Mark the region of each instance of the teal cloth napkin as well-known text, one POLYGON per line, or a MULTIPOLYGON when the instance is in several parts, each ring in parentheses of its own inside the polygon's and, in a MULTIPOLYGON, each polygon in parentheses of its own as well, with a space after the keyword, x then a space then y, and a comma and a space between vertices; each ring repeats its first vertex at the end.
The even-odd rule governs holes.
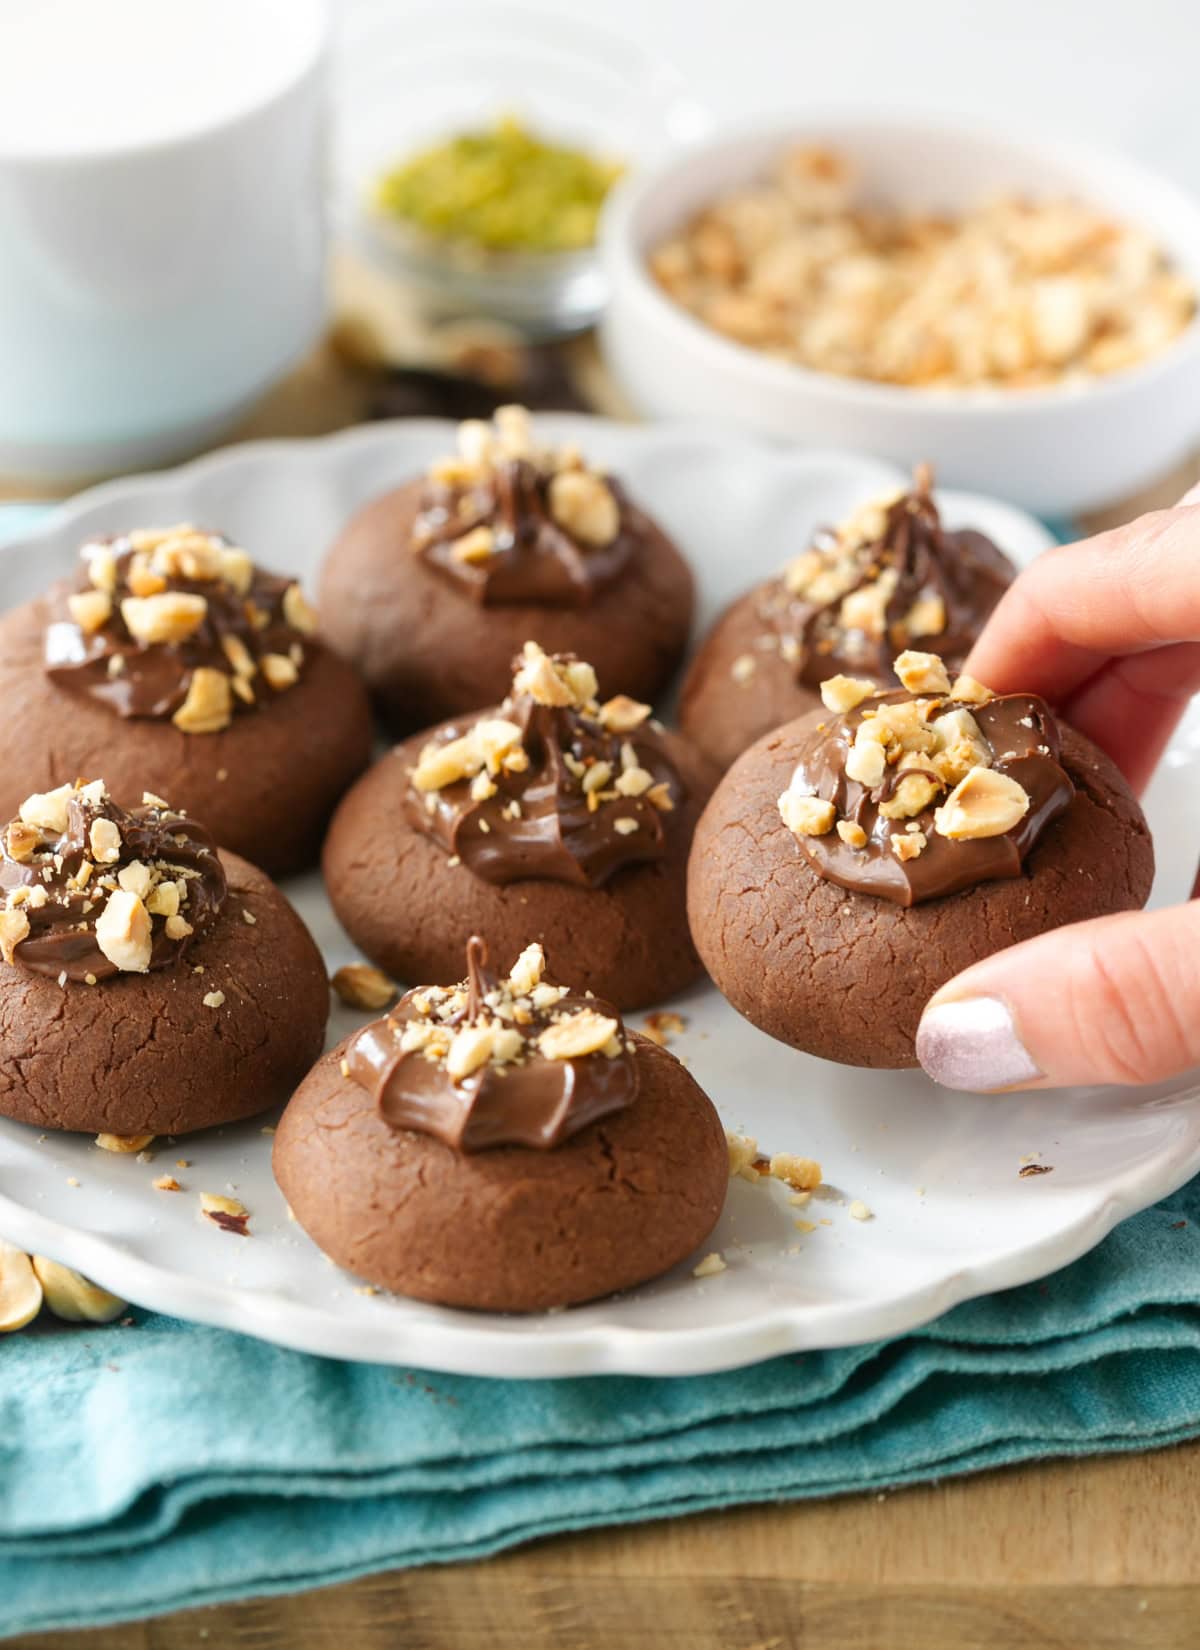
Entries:
MULTIPOLYGON (((224 1332, 135 1312, 125 1328, 33 1331, 0 1340, 0 1635, 134 1618, 237 1597, 294 1590, 397 1566, 477 1558, 539 1535, 746 1503, 882 1489, 1039 1457, 1144 1448, 1200 1435, 1200 1179, 1164 1203, 1121 1225, 1094 1253, 1042 1283, 964 1305, 924 1330, 891 1343, 785 1358, 726 1375, 668 1380, 605 1377, 524 1383, 438 1375, 321 1360, 224 1332)), ((0 534, 26 525, 1 510, 0 534)))

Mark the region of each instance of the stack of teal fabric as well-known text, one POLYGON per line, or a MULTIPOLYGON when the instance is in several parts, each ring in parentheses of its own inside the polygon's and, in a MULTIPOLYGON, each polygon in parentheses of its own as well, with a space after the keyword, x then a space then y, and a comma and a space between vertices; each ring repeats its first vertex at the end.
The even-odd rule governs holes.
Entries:
MULTIPOLYGON (((877 1490, 1046 1456, 1150 1448, 1200 1434, 1200 1180, 1117 1229, 1093 1254, 1042 1283, 964 1305, 924 1330, 890 1343, 784 1358, 724 1375, 668 1380, 620 1378, 503 1382, 325 1361, 234 1335, 135 1312, 123 1325, 85 1331, 37 1329, 0 1340, 0 1635, 126 1619, 229 1598, 299 1589, 397 1566, 477 1558, 540 1535, 761 1501, 877 1490)), ((19 531, 27 518, 0 511, 0 534, 19 531)))
POLYGON ((118 1620, 242 1596, 293 1590, 398 1566, 477 1558, 540 1535, 734 1505, 893 1487, 1040 1457, 1156 1447, 1200 1433, 1200 1181, 1120 1227, 1093 1254, 1042 1283, 964 1305, 926 1329, 895 1342, 784 1358, 724 1375, 669 1380, 608 1377, 521 1382, 447 1376, 317 1359, 223 1332, 138 1314, 125 1327, 11 1336, 0 1347, 0 1634, 118 1620))

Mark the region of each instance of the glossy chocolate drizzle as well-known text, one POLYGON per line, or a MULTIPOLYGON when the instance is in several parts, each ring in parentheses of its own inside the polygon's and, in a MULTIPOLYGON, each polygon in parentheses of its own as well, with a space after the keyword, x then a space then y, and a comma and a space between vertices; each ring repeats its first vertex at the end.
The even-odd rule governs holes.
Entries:
MULTIPOLYGON (((87 634, 66 610, 47 627, 44 666, 51 679, 64 688, 102 702, 123 718, 169 719, 182 706, 195 671, 203 667, 236 679, 228 648, 243 649, 256 668, 265 655, 283 656, 299 669, 305 635, 285 620, 283 608, 285 594, 295 581, 254 568, 248 586, 241 591, 219 578, 196 579, 173 574, 164 580, 164 591, 203 597, 207 605, 204 619, 190 636, 178 642, 144 643, 131 633, 121 613, 121 599, 130 595, 129 578, 137 553, 127 536, 95 541, 114 554, 116 581, 110 617, 99 629, 87 634)), ((232 696, 231 713, 250 711, 272 690, 264 687, 261 673, 244 677, 246 685, 232 696)), ((84 570, 72 586, 74 593, 91 592, 93 586, 84 570)), ((208 535, 215 544, 232 548, 220 535, 208 535)))
MULTIPOLYGON (((530 694, 518 694, 484 716, 509 719, 519 727, 528 765, 520 772, 502 770, 494 775, 495 795, 475 800, 470 779, 460 780, 437 791, 422 794, 410 785, 403 804, 410 824, 436 840, 483 881, 499 884, 538 878, 596 888, 623 867, 661 859, 673 811, 684 801, 687 792, 658 731, 647 723, 625 736, 607 732, 596 718, 577 708, 539 705, 530 694), (639 767, 651 777, 653 795, 624 796, 605 786, 592 798, 571 762, 586 773, 604 761, 618 777, 626 745, 631 748, 639 767)), ((462 724, 456 724, 435 734, 434 742, 447 743, 462 733, 462 724)))
POLYGON ((649 530, 647 522, 616 480, 604 479, 618 506, 619 524, 615 537, 605 546, 590 546, 573 537, 551 514, 548 495, 553 474, 525 458, 499 459, 470 483, 452 484, 431 478, 425 484, 413 530, 413 545, 423 559, 483 605, 531 604, 555 607, 583 607, 620 574, 649 530), (455 546, 469 533, 483 526, 494 534, 494 551, 482 562, 466 561, 455 555, 455 546))
POLYGON ((9 849, 18 821, 5 832, 0 863, 0 899, 26 916, 30 933, 15 946, 14 960, 32 973, 90 984, 121 972, 98 945, 94 927, 123 869, 139 864, 151 870, 153 879, 185 884, 178 912, 192 932, 171 938, 164 915, 152 916, 149 969, 156 970, 182 963, 193 944, 217 919, 227 896, 227 880, 212 837, 205 828, 167 808, 148 803, 127 812, 106 797, 95 802, 78 792, 67 804, 64 832, 43 832, 30 858, 14 859, 9 849), (95 820, 110 820, 120 833, 119 858, 112 863, 95 864, 89 835, 95 820), (93 868, 82 885, 77 881, 86 862, 93 868), (38 889, 45 889, 46 902, 34 905, 38 889))
POLYGON ((366 1026, 351 1039, 346 1054, 346 1074, 373 1097, 381 1117, 393 1127, 430 1134, 457 1151, 474 1152, 508 1144, 550 1150, 598 1119, 632 1104, 639 1087, 636 1059, 616 1009, 596 998, 571 994, 537 981, 529 991, 513 991, 487 971, 485 944, 475 935, 468 943, 468 979, 455 988, 421 988, 408 992, 388 1015, 366 1026), (602 1016, 614 1025, 615 1050, 568 1058, 548 1058, 537 1039, 555 1022, 578 1013, 602 1016), (463 1030, 490 1027, 513 1034, 514 1052, 501 1062, 490 1058, 455 1081, 448 1070, 444 1046, 463 1030), (404 1047, 405 1032, 434 1026, 443 1036, 423 1047, 404 1047))
POLYGON ((946 531, 930 492, 929 472, 920 468, 913 488, 887 506, 883 534, 847 552, 829 529, 817 534, 812 549, 831 566, 849 553, 853 558, 855 576, 836 596, 814 601, 789 590, 783 578, 771 586, 764 600, 763 615, 793 650, 796 681, 811 688, 842 671, 890 684, 897 682, 891 663, 896 654, 912 644, 943 656, 952 675, 959 671, 990 614, 1014 576, 1014 568, 988 537, 974 530, 946 531), (885 608, 881 634, 844 626, 840 614, 845 599, 870 586, 891 569, 897 578, 885 608), (944 623, 938 631, 914 637, 904 623, 919 598, 939 598, 944 608, 944 623))
POLYGON ((799 839, 811 865, 820 875, 848 889, 908 906, 953 894, 984 881, 1019 877, 1024 861, 1048 825, 1068 807, 1076 789, 1062 765, 1057 722, 1043 699, 1033 695, 1001 695, 982 703, 959 703, 948 696, 933 703, 930 717, 961 708, 971 712, 991 751, 991 769, 1018 782, 1031 800, 1024 817, 1009 831, 992 836, 963 839, 945 837, 935 828, 934 816, 947 791, 913 818, 888 819, 878 810, 906 777, 924 771, 918 761, 914 767, 888 769, 881 784, 871 789, 845 775, 845 763, 864 709, 931 698, 898 690, 875 696, 858 709, 813 728, 799 754, 797 771, 813 794, 834 804, 838 819, 856 823, 866 834, 866 846, 854 849, 834 831, 799 839), (903 835, 911 824, 918 827, 927 841, 918 856, 901 861, 891 848, 891 837, 903 835))

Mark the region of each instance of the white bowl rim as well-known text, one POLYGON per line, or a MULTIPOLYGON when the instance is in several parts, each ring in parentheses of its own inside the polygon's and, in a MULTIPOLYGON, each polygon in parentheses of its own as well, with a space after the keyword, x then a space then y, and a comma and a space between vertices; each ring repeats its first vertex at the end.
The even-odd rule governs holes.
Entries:
MULTIPOLYGON (((1048 411, 1119 398, 1200 358, 1200 308, 1182 332, 1164 350, 1130 368, 1083 383, 1006 389, 999 386, 909 387, 827 373, 775 358, 717 332, 664 293, 650 276, 642 249, 633 242, 632 225, 636 213, 662 186, 706 157, 756 143, 785 145, 796 138, 828 135, 830 128, 904 132, 950 141, 964 136, 993 143, 1019 156, 1052 156, 1066 169, 1092 175, 1102 172, 1159 201, 1163 217, 1190 228, 1196 247, 1191 273, 1200 290, 1200 204, 1168 177, 1104 146, 1062 137, 1047 129, 1027 128, 1017 138, 992 121, 944 116, 923 117, 901 108, 864 110, 852 105, 833 104, 726 126, 718 137, 700 140, 619 181, 604 206, 597 243, 614 293, 619 279, 681 347, 707 353, 715 369, 734 369, 773 390, 799 390, 834 401, 863 402, 878 411, 941 413, 950 410, 964 417, 1022 416, 1032 410, 1048 411)), ((1160 233, 1159 240, 1176 259, 1183 235, 1170 242, 1160 233)))

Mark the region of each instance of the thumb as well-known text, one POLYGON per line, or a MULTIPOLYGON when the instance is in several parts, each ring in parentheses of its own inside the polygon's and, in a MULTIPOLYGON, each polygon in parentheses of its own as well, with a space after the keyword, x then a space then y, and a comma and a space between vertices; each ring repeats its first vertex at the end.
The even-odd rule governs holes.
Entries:
POLYGON ((1200 901, 1151 913, 1123 913, 1056 930, 998 953, 964 971, 933 995, 923 1014, 915 1041, 918 1059, 931 1078, 950 1088, 980 1091, 1109 1083, 1140 1084, 1161 1080, 1200 1064, 1200 901))

